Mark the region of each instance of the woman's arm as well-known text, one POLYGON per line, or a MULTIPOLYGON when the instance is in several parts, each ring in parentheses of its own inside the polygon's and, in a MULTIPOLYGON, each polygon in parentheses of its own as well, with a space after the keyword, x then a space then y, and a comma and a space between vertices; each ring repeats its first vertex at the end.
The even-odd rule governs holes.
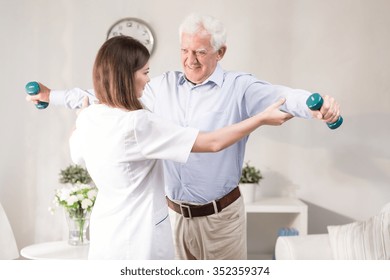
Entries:
POLYGON ((210 132, 200 132, 198 135, 191 151, 194 152, 218 152, 237 142, 249 134, 262 125, 266 125, 279 126, 293 117, 291 114, 282 111, 278 108, 285 103, 285 99, 283 98, 277 102, 268 107, 266 110, 254 116, 235 124, 210 132))

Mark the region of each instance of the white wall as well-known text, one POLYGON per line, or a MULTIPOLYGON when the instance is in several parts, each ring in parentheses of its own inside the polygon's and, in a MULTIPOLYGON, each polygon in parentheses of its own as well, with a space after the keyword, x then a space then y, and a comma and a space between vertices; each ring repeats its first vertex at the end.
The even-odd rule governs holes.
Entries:
POLYGON ((341 216, 350 219, 364 219, 378 212, 382 205, 390 200, 390 150, 388 145, 390 108, 390 68, 390 20, 386 13, 390 8, 390 2, 385 0, 244 0, 236 1, 214 0, 183 1, 179 0, 154 1, 118 0, 0 0, 1 68, 0 82, 3 100, 0 104, 1 123, 0 200, 8 215, 20 248, 35 242, 58 240, 64 236, 66 229, 60 210, 53 218, 47 210, 51 203, 55 187, 59 187, 58 172, 70 163, 67 141, 75 119, 75 112, 57 107, 39 111, 25 101, 24 85, 31 80, 39 80, 54 88, 91 87, 91 69, 95 54, 102 43, 111 24, 123 17, 138 17, 148 22, 156 33, 157 48, 151 59, 152 76, 167 70, 180 69, 177 26, 189 12, 208 13, 222 20, 228 28, 228 51, 222 63, 225 69, 251 72, 259 78, 270 82, 332 95, 341 103, 345 124, 334 132, 320 122, 295 119, 280 128, 270 127, 261 129, 252 135, 247 147, 246 158, 261 169, 265 178, 261 183, 263 195, 277 195, 295 189, 298 196, 310 204, 309 213, 313 213, 309 227, 312 232, 322 231, 325 223, 335 223, 341 216))

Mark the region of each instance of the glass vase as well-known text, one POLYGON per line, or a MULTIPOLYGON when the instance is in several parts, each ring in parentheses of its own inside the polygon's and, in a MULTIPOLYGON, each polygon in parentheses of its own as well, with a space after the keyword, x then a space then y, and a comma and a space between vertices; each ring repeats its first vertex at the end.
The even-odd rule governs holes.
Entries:
POLYGON ((83 212, 75 214, 73 213, 66 212, 66 216, 69 232, 68 242, 69 244, 74 246, 85 245, 89 243, 89 241, 87 238, 87 230, 89 226, 90 216, 90 212, 84 211, 83 212))

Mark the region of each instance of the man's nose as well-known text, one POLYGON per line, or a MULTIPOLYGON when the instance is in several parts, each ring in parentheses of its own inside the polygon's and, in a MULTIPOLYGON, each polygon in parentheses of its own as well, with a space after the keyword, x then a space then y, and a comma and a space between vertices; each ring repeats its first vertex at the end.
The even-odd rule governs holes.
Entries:
POLYGON ((195 52, 189 52, 188 55, 188 59, 190 62, 190 63, 194 64, 198 63, 197 56, 195 52))

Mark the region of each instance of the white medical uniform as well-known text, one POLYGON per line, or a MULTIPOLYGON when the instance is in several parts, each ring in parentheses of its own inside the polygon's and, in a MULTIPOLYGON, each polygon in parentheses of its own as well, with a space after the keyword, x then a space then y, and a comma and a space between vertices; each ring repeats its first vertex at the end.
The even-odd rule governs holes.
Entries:
POLYGON ((89 259, 174 259, 174 250, 170 222, 164 191, 164 179, 162 161, 157 159, 166 159, 181 162, 186 162, 199 131, 193 128, 184 128, 160 119, 148 111, 140 110, 129 112, 124 110, 112 108, 98 103, 85 109, 80 113, 76 123, 76 129, 71 136, 70 143, 72 160, 77 164, 84 160, 88 170, 99 191, 91 216, 89 259))

